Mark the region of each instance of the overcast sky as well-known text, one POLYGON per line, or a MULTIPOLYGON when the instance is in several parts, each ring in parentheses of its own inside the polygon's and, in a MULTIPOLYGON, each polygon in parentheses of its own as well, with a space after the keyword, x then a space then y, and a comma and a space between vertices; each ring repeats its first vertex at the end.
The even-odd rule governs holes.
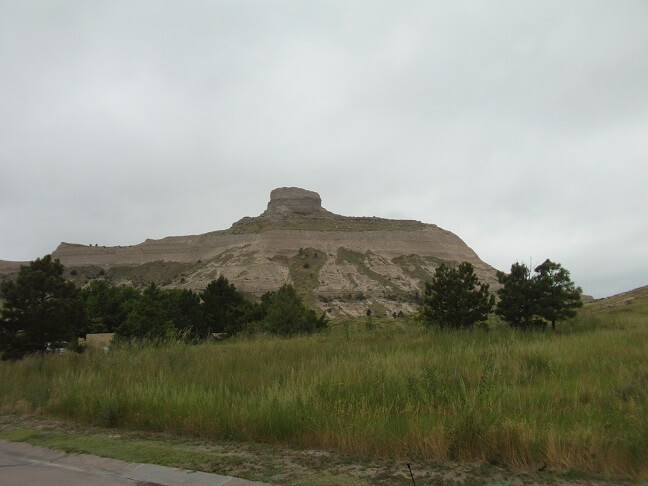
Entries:
POLYGON ((224 1, 0 1, 0 260, 29 260, 53 251, 60 241, 114 245, 135 244, 146 239, 224 229, 237 219, 262 213, 274 187, 297 186, 320 192, 325 208, 345 215, 416 219, 436 224, 457 234, 487 262, 506 271, 514 261, 541 263, 546 257, 563 264, 586 293, 601 297, 648 284, 648 2, 627 0, 515 1, 224 1))

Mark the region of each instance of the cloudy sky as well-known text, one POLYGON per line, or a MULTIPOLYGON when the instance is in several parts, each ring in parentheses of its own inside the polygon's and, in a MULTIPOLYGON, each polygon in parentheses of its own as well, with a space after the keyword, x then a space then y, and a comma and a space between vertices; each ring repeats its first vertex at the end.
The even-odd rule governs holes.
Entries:
POLYGON ((454 231, 487 262, 504 271, 515 261, 539 263, 547 257, 562 263, 585 292, 600 297, 648 284, 648 2, 644 0, 500 1, 281 1, 259 0, 161 1, 0 1, 0 260, 29 260, 53 251, 60 241, 122 245, 170 235, 193 234, 229 227, 234 220, 264 211, 272 188, 296 185, 319 192, 327 209, 344 214, 418 219, 454 231))

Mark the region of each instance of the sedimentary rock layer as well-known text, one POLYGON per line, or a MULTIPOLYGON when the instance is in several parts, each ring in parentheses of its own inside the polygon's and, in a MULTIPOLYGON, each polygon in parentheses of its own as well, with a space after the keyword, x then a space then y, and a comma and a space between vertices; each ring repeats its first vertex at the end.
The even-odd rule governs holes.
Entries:
POLYGON ((257 217, 241 219, 229 229, 200 235, 167 237, 159 240, 149 239, 138 245, 107 247, 63 243, 52 253, 71 271, 77 269, 71 277, 83 284, 90 278, 106 278, 116 283, 142 285, 151 280, 166 286, 201 289, 214 278, 224 275, 240 289, 255 296, 274 290, 284 283, 293 283, 309 303, 333 314, 360 315, 370 308, 379 313, 412 312, 421 300, 423 281, 430 278, 441 261, 472 263, 481 279, 495 285, 495 270, 483 261, 458 236, 437 226, 416 221, 345 217, 324 210, 318 193, 297 188, 281 188, 273 190, 267 210, 257 217))

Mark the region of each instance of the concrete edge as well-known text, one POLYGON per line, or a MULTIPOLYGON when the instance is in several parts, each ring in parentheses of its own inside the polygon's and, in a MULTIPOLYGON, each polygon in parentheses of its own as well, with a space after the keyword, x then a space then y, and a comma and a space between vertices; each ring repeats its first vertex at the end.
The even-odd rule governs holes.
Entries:
POLYGON ((161 486, 269 486, 269 483, 257 482, 229 476, 151 464, 136 463, 87 454, 69 454, 62 451, 20 442, 13 442, 0 439, 0 452, 26 464, 40 465, 89 472, 97 475, 123 479, 161 486))

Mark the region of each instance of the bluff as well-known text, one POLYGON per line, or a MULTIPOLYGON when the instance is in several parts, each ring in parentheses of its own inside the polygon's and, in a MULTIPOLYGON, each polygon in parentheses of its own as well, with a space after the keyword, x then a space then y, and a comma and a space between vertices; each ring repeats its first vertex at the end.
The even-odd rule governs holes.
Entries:
POLYGON ((104 278, 116 284, 143 286, 152 281, 164 286, 199 290, 221 274, 244 292, 257 297, 288 282, 292 283, 307 301, 332 315, 362 315, 370 307, 375 314, 389 314, 415 311, 422 297, 424 281, 432 277, 437 266, 444 261, 456 262, 467 261, 473 264, 480 279, 496 286, 496 270, 485 263, 456 235, 435 225, 411 220, 396 220, 371 217, 351 217, 339 215, 323 209, 319 193, 291 187, 272 190, 266 211, 256 217, 246 217, 234 223, 229 229, 198 235, 168 237, 157 240, 148 239, 137 245, 108 247, 61 243, 52 255, 64 264, 69 277, 82 285, 93 278, 104 278))

